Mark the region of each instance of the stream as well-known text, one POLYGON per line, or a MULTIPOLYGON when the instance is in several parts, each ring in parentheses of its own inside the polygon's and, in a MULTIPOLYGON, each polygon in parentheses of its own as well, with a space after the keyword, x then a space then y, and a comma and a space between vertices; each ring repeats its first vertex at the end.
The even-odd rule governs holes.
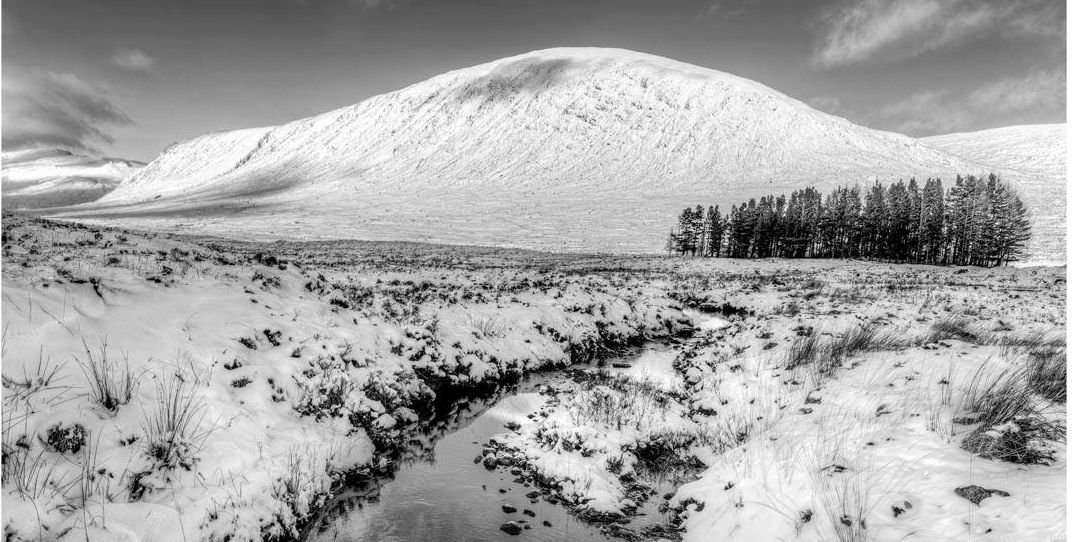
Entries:
MULTIPOLYGON (((561 504, 552 504, 542 498, 530 499, 525 494, 537 489, 520 483, 504 468, 489 470, 474 461, 490 437, 506 432, 505 423, 523 419, 543 406, 546 398, 537 391, 543 384, 565 383, 569 378, 563 371, 531 374, 516 385, 507 386, 494 396, 455 404, 424 436, 410 443, 406 454, 391 478, 373 481, 341 492, 308 530, 304 539, 313 542, 394 542, 503 541, 520 539, 547 542, 611 539, 597 525, 581 521, 561 504), (499 530, 505 522, 527 520, 527 529, 518 537, 499 530), (504 504, 518 509, 512 513, 504 513, 504 504)), ((678 378, 671 365, 677 352, 673 344, 650 343, 628 355, 604 361, 598 365, 612 372, 667 382, 678 378)), ((636 530, 671 519, 657 511, 660 498, 654 496, 625 527, 636 530)), ((727 322, 713 316, 692 314, 699 330, 718 328, 727 322)), ((655 485, 660 494, 676 490, 671 482, 661 481, 655 485)))

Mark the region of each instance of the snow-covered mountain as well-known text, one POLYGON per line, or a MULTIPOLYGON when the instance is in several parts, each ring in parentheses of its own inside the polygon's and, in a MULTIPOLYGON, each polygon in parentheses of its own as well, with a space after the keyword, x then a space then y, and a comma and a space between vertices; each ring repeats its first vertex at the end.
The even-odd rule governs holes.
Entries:
POLYGON ((0 157, 0 199, 4 208, 36 208, 66 206, 97 200, 143 167, 144 163, 117 159, 82 156, 61 149, 30 149, 4 152, 0 157))
POLYGON ((399 91, 371 98, 356 105, 280 126, 209 134, 174 146, 100 201, 65 214, 83 219, 122 218, 127 224, 257 238, 360 238, 505 245, 557 250, 659 251, 678 210, 689 204, 719 204, 726 208, 745 199, 811 185, 822 187, 884 179, 985 172, 992 167, 903 135, 866 128, 824 113, 754 81, 656 56, 616 49, 562 48, 534 52, 444 74, 399 91))
POLYGON ((970 132, 955 133, 921 138, 924 143, 983 164, 998 168, 1012 168, 1024 173, 1034 174, 1054 179, 1066 179, 1066 124, 1046 124, 1013 126, 970 132))

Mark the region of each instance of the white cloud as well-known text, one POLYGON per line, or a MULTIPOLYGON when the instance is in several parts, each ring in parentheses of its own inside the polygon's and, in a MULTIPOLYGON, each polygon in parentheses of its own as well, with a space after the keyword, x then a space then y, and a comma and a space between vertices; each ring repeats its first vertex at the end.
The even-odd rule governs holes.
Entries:
POLYGON ((916 135, 927 133, 947 132, 964 129, 976 119, 987 116, 996 116, 1062 106, 1065 94, 1064 74, 1059 70, 1040 70, 1036 69, 1020 75, 1001 79, 975 89, 959 93, 948 91, 926 91, 913 94, 906 99, 884 106, 879 111, 875 118, 901 132, 916 135))
POLYGON ((842 99, 836 96, 826 95, 818 95, 805 100, 809 105, 823 112, 841 116, 845 116, 848 111, 844 105, 842 99))
POLYGON ((973 0, 861 0, 851 3, 843 2, 821 13, 819 25, 820 35, 812 57, 813 63, 825 69, 873 60, 892 60, 913 57, 929 51, 959 46, 974 40, 1002 37, 1055 36, 1064 32, 1060 0, 1017 0, 1001 1, 973 0))
POLYGON ((115 65, 128 70, 146 72, 153 71, 157 65, 156 60, 141 50, 137 49, 116 50, 111 57, 111 62, 115 65))

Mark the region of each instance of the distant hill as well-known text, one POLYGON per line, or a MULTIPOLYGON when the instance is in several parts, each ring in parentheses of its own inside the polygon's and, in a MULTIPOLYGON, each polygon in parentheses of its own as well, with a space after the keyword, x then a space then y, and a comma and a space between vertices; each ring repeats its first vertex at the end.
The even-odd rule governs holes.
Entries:
MULTIPOLYGON (((264 239, 351 238, 477 244, 574 251, 653 252, 661 250, 667 232, 681 207, 698 203, 728 206, 756 197, 812 184, 826 190, 834 185, 996 171, 1015 183, 1053 182, 1063 190, 1063 198, 1030 199, 1037 217, 1055 217, 1054 205, 1064 206, 1064 182, 1018 171, 1022 164, 988 160, 989 154, 952 150, 939 139, 928 141, 864 127, 822 112, 752 80, 651 55, 618 49, 562 48, 534 52, 444 74, 401 90, 371 98, 356 105, 279 126, 209 134, 173 146, 106 197, 63 216, 94 220, 122 219, 126 224, 264 239)), ((1064 254, 1064 236, 1036 236, 1030 251, 1064 254)))
POLYGON ((0 200, 4 209, 32 209, 73 205, 98 199, 113 190, 122 181, 141 169, 146 164, 127 160, 83 156, 59 149, 32 149, 4 152, 0 157, 0 200))

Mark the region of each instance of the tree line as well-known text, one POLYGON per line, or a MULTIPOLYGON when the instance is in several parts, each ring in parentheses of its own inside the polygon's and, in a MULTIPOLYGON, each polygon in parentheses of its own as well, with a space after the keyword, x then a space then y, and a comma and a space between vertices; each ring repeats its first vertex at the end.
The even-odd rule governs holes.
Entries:
POLYGON ((703 257, 761 258, 859 258, 894 262, 951 265, 995 266, 1018 260, 1031 234, 1027 211, 1017 192, 993 173, 985 177, 958 176, 953 186, 946 190, 940 179, 927 179, 921 188, 915 179, 884 185, 877 182, 865 190, 857 186, 835 188, 825 197, 813 187, 794 191, 790 195, 768 196, 734 206, 724 215, 717 206, 704 209, 701 205, 683 210, 667 241, 668 252, 703 257))

